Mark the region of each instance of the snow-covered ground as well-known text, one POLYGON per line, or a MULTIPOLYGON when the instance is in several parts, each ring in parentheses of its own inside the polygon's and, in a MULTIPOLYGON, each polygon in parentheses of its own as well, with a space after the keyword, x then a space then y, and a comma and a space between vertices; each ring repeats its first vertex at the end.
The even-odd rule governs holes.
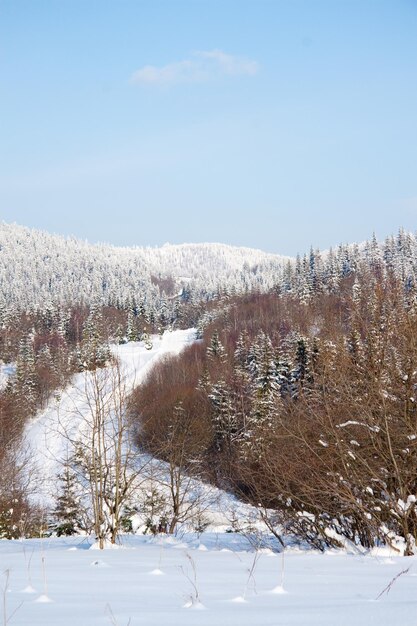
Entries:
POLYGON ((6 364, 4 363, 0 360, 0 391, 4 389, 6 386, 9 378, 13 375, 15 374, 16 368, 15 364, 11 363, 6 364))
MULTIPOLYGON (((124 626, 324 626, 397 626, 415 626, 417 618, 417 558, 361 556, 332 552, 322 554, 290 550, 285 554, 283 589, 281 585, 282 556, 265 551, 257 554, 236 534, 204 534, 200 537, 170 538, 128 537, 120 549, 101 552, 89 550, 90 543, 79 538, 14 541, 0 541, 1 571, 9 573, 8 592, 0 595, 0 605, 6 600, 6 613, 12 626, 102 626, 113 624, 124 626), (409 571, 399 576, 388 592, 377 598, 397 574, 409 567, 409 571), (199 603, 195 602, 198 591, 199 603)), ((6 573, 0 573, 0 588, 6 586, 6 573)))
MULTIPOLYGON (((39 504, 47 506, 53 505, 56 492, 56 479, 68 455, 69 439, 75 440, 82 431, 86 416, 90 413, 86 391, 91 377, 91 373, 81 373, 74 377, 72 383, 65 391, 51 399, 46 410, 30 421, 25 430, 25 453, 30 459, 29 470, 34 493, 33 499, 39 504)), ((120 359, 123 382, 128 393, 145 378, 151 367, 159 360, 169 354, 177 354, 195 340, 195 329, 166 331, 162 336, 151 337, 151 344, 142 342, 133 342, 121 345, 113 346, 113 352, 120 359)))

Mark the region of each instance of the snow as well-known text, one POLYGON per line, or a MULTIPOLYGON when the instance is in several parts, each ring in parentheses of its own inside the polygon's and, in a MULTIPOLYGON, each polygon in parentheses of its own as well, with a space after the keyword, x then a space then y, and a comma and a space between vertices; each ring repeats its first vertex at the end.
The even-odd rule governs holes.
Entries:
POLYGON ((15 374, 16 369, 16 365, 13 363, 4 364, 0 359, 0 391, 2 391, 6 386, 9 378, 15 374))
MULTIPOLYGON (((8 615, 17 609, 9 623, 15 626, 74 626, 101 626, 116 623, 120 626, 137 626, 144 624, 148 626, 213 626, 219 624, 230 626, 344 626, 393 625, 414 626, 417 607, 415 589, 416 557, 384 559, 370 555, 354 556, 335 551, 323 554, 288 548, 285 557, 285 584, 281 585, 281 556, 256 555, 239 535, 206 533, 198 537, 191 535, 178 539, 140 536, 123 538, 122 549, 101 553, 98 560, 92 559, 89 540, 77 538, 12 541, 0 541, 0 557, 3 571, 9 570, 8 592, 6 598, 8 615), (30 579, 36 594, 27 594, 28 573, 23 552, 31 553, 30 579), (410 570, 396 578, 389 592, 376 599, 392 580, 410 566, 410 570), (164 575, 154 575, 156 565, 164 575), (255 555, 258 561, 250 577, 255 555), (199 550, 198 545, 205 545, 206 550, 199 550), (45 565, 45 579, 43 572, 42 559, 45 565)), ((3 587, 7 579, 0 574, 0 583, 3 587)))
MULTIPOLYGON (((91 377, 90 373, 83 372, 75 376, 70 386, 63 392, 54 397, 43 412, 30 421, 26 428, 24 437, 26 454, 30 459, 28 469, 33 490, 32 500, 38 504, 48 507, 53 505, 56 492, 56 478, 68 456, 69 439, 74 440, 81 434, 86 418, 90 411, 85 391, 91 377)), ((162 336, 158 335, 151 338, 152 349, 142 341, 112 346, 113 353, 120 359, 122 373, 127 394, 144 379, 154 364, 167 355, 177 354, 195 340, 195 328, 185 330, 166 331, 162 336)))
POLYGON ((353 420, 350 420, 340 424, 336 424, 336 428, 344 428, 344 427, 352 425, 363 426, 369 429, 370 431, 375 432, 379 432, 380 428, 377 426, 371 426, 365 423, 353 420))
POLYGON ((105 302, 125 302, 131 297, 140 295, 150 306, 150 310, 160 306, 161 289, 156 283, 168 278, 172 285, 164 297, 179 293, 185 283, 194 293, 203 296, 216 294, 219 288, 235 289, 243 294, 248 288, 264 291, 273 287, 283 265, 290 258, 248 248, 236 247, 218 243, 167 245, 160 248, 144 247, 120 248, 104 244, 90 244, 84 241, 58 236, 12 224, 0 223, 0 300, 15 311, 16 305, 21 309, 53 307, 53 303, 94 303, 99 299, 105 302))

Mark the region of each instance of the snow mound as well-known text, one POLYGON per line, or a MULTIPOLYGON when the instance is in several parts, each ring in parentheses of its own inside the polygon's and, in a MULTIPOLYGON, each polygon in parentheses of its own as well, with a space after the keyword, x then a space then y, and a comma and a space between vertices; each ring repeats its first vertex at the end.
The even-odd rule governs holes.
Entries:
POLYGON ((41 594, 35 601, 37 603, 51 603, 54 601, 45 594, 41 594))
POLYGON ((283 595, 287 594, 288 592, 284 589, 282 585, 278 585, 273 589, 269 591, 270 594, 283 595))
POLYGON ((157 568, 148 573, 154 576, 160 576, 165 575, 163 571, 161 569, 157 568))
POLYGON ((190 600, 184 605, 184 609, 185 608, 193 610, 206 610, 206 607, 199 601, 194 601, 190 600))
POLYGON ((236 603, 247 603, 247 600, 242 596, 237 596, 231 600, 231 602, 236 603))

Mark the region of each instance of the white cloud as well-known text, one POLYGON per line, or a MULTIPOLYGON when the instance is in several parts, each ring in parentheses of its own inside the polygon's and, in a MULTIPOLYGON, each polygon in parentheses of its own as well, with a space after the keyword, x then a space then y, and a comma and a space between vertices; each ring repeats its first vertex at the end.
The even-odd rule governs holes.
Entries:
POLYGON ((133 73, 131 77, 131 82, 137 84, 160 85, 170 85, 182 83, 205 82, 216 78, 223 75, 248 75, 253 76, 258 72, 259 67, 258 63, 252 60, 241 57, 228 54, 220 50, 215 49, 211 51, 199 51, 192 54, 191 58, 161 66, 146 65, 140 68, 133 73))
POLYGON ((217 65, 217 68, 220 73, 232 75, 254 75, 259 71, 259 66, 257 62, 252 60, 237 56, 227 54, 220 50, 216 49, 211 51, 204 51, 198 52, 195 54, 202 58, 212 62, 217 65))

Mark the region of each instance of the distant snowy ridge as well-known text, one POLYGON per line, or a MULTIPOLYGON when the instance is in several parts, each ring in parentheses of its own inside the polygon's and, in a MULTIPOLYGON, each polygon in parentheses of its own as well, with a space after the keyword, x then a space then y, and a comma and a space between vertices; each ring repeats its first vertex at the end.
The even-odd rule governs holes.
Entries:
POLYGON ((342 279, 357 273, 378 271, 381 276, 391 273, 398 276, 408 290, 417 283, 417 236, 401 229, 396 236, 387 237, 384 242, 378 242, 374 236, 361 244, 342 244, 323 253, 312 248, 309 253, 293 259, 248 248, 235 247, 217 243, 166 245, 159 248, 143 247, 120 248, 105 244, 92 244, 72 238, 68 238, 12 224, 0 223, 0 321, 5 308, 13 314, 14 310, 44 309, 56 305, 88 305, 95 304, 131 310, 138 306, 149 314, 164 311, 170 301, 173 313, 178 298, 195 303, 210 300, 219 295, 239 295, 254 292, 264 293, 272 291, 295 294, 305 303, 315 293, 335 293, 342 279))
POLYGON ((144 247, 117 247, 106 244, 92 244, 73 238, 67 238, 13 224, 0 223, 0 301, 24 309, 33 307, 42 308, 47 302, 88 304, 97 301, 110 305, 123 305, 133 297, 146 299, 148 303, 157 301, 163 292, 167 297, 176 295, 181 287, 191 290, 196 297, 204 297, 225 289, 242 292, 254 289, 267 290, 274 285, 287 258, 257 250, 213 243, 172 245, 166 244, 160 248, 144 247))

